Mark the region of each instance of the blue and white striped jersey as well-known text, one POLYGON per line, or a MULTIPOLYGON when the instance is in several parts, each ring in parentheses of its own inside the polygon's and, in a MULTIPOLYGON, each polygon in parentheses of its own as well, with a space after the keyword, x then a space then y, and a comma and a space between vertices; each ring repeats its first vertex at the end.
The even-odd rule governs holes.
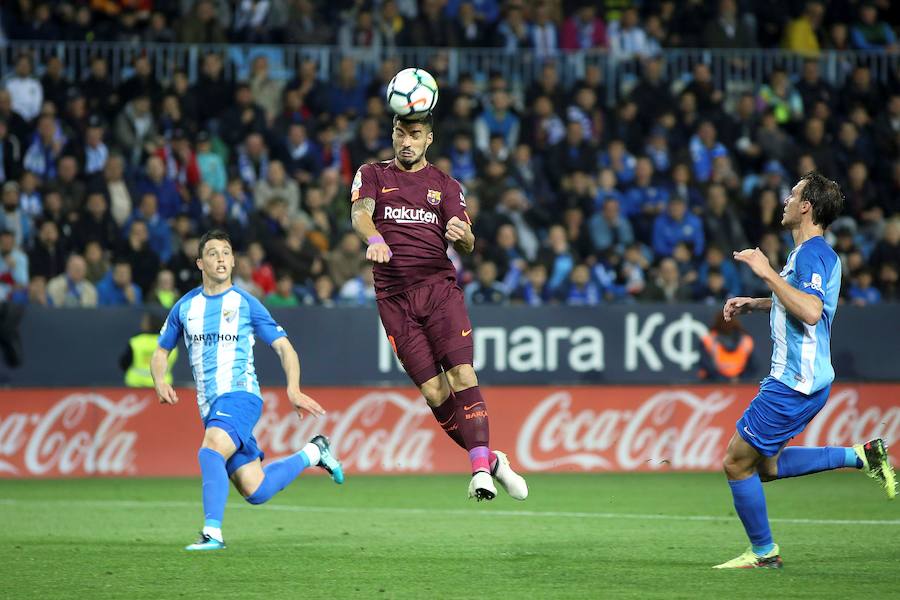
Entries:
POLYGON ((270 345, 277 339, 286 335, 282 327, 275 322, 267 309, 255 298, 244 290, 233 286, 224 292, 213 296, 204 295, 202 286, 190 291, 173 306, 160 332, 158 346, 171 351, 177 344, 179 335, 183 335, 197 389, 197 399, 201 417, 205 419, 216 398, 225 393, 241 391, 261 396, 254 365, 253 347, 257 336, 270 345))
POLYGON ((834 370, 831 363, 830 346, 831 329, 838 302, 841 279, 841 261, 822 236, 816 236, 802 243, 791 252, 780 275, 793 287, 821 299, 824 305, 822 317, 813 327, 789 314, 773 292, 770 316, 771 334, 773 342, 772 367, 769 375, 796 391, 809 395, 829 385, 834 380, 834 370))

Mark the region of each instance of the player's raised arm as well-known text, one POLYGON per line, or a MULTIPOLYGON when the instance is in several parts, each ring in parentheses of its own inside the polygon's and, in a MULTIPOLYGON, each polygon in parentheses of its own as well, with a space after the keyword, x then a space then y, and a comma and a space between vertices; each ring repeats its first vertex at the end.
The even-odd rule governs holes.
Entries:
POLYGON ((382 236, 378 231, 374 223, 373 217, 375 210, 375 203, 374 194, 376 189, 373 182, 370 181, 364 164, 356 173, 351 190, 351 223, 353 228, 368 245, 365 258, 377 263, 387 263, 393 254, 382 236))
POLYGON ((768 259, 760 249, 756 248, 733 253, 735 260, 747 264, 757 276, 761 278, 777 297, 791 315, 809 325, 815 325, 821 317, 824 306, 823 299, 820 295, 822 277, 819 277, 818 289, 812 288, 805 290, 797 289, 785 281, 771 266, 768 259))

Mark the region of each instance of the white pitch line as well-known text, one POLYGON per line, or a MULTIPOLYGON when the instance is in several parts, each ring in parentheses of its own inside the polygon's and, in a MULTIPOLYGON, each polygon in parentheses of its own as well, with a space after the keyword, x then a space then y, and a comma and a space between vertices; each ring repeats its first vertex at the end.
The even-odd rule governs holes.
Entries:
MULTIPOLYGON (((707 515, 677 515, 599 512, 508 510, 488 510, 479 511, 459 509, 396 508, 376 507, 336 507, 281 505, 254 506, 232 503, 229 508, 305 513, 334 513, 338 514, 375 513, 391 515, 464 516, 538 517, 549 518, 600 519, 617 519, 645 521, 732 522, 738 517, 707 515)), ((183 508, 198 509, 202 506, 197 502, 179 501, 99 500, 41 500, 27 501, 19 499, 0 498, 0 505, 35 506, 74 506, 133 509, 138 508, 183 508)), ((900 520, 773 518, 771 522, 776 523, 809 525, 857 525, 900 526, 900 520)))

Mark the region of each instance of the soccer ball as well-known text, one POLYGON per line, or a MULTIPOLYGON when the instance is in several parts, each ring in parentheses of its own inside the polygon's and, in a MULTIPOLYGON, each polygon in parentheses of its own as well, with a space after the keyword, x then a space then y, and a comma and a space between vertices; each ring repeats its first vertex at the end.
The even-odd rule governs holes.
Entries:
POLYGON ((421 118, 429 114, 435 108, 438 98, 438 86, 433 76, 423 69, 413 68, 408 68, 397 73, 388 85, 386 97, 389 106, 394 113, 405 118, 421 118))

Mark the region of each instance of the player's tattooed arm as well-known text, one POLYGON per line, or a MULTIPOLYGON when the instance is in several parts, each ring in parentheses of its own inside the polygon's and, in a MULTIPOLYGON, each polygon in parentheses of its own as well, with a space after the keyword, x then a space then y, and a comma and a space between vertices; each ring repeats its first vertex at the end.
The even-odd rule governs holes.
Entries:
POLYGON ((364 197, 353 202, 351 210, 351 222, 354 229, 361 238, 367 242, 366 258, 377 263, 387 263, 392 256, 392 252, 375 226, 373 218, 375 207, 375 200, 370 197, 364 197))
POLYGON ((475 237, 469 224, 454 215, 447 223, 445 238, 452 243, 457 251, 462 253, 469 254, 474 250, 475 237))

